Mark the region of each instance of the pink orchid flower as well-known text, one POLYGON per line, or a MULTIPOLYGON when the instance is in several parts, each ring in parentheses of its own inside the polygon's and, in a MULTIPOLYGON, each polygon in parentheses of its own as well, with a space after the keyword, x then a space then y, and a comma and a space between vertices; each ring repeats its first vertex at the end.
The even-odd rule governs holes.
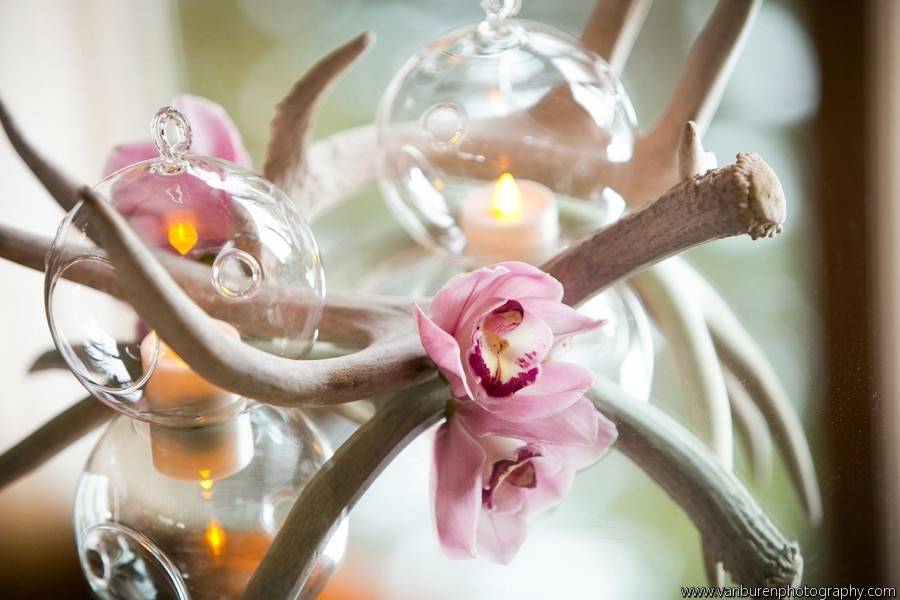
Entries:
POLYGON ((480 555, 498 563, 509 564, 526 538, 527 517, 556 506, 569 493, 576 472, 597 462, 615 441, 617 434, 614 424, 600 414, 587 399, 582 398, 564 410, 526 424, 506 421, 472 402, 466 402, 438 429, 435 446, 432 489, 436 527, 442 548, 451 558, 470 558, 480 555))
POLYGON ((480 554, 503 564, 511 560, 525 539, 528 516, 555 506, 569 493, 575 472, 593 464, 603 456, 618 436, 614 425, 597 411, 584 395, 591 383, 590 373, 579 366, 555 360, 574 335, 597 328, 603 323, 587 318, 562 303, 563 289, 558 281, 534 266, 518 262, 507 262, 453 277, 434 297, 428 317, 416 306, 419 333, 424 349, 449 383, 455 400, 447 421, 438 430, 435 444, 432 488, 435 520, 439 541, 449 557, 468 558, 480 554))
POLYGON ((580 399, 591 384, 590 374, 583 368, 573 364, 552 360, 574 335, 595 329, 604 323, 586 317, 562 303, 563 289, 559 282, 536 267, 520 262, 506 262, 453 277, 445 284, 433 299, 428 317, 416 306, 419 334, 426 352, 450 384, 453 395, 457 398, 470 398, 486 409, 508 420, 523 421, 546 417, 571 406, 580 399))
MULTIPOLYGON (((252 168, 252 162, 236 126, 222 106, 202 97, 185 94, 174 97, 171 104, 185 116, 191 127, 193 139, 189 154, 212 156, 240 164, 248 169, 252 168)), ((104 177, 136 162, 155 158, 159 155, 153 141, 149 140, 122 144, 115 147, 108 158, 104 168, 104 177)))

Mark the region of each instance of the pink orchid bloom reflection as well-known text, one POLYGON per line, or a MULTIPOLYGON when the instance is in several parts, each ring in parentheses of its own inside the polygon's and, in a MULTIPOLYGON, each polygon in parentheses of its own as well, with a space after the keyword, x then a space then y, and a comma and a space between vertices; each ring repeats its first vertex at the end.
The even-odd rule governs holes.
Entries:
POLYGON ((590 319, 562 303, 563 289, 558 281, 530 264, 507 262, 453 277, 433 298, 429 315, 415 307, 421 344, 447 381, 456 400, 447 421, 437 431, 432 485, 435 521, 440 543, 449 557, 470 558, 479 554, 499 563, 509 563, 525 539, 527 517, 557 505, 570 491, 575 472, 598 462, 616 439, 615 425, 600 414, 584 396, 591 383, 591 375, 580 366, 555 360, 568 345, 572 336, 601 326, 603 322, 590 319))
POLYGON ((506 422, 471 402, 464 405, 438 429, 435 446, 432 489, 435 522, 439 540, 446 554, 453 558, 471 558, 479 555, 504 565, 511 561, 525 540, 528 517, 558 505, 570 493, 575 473, 599 461, 617 438, 615 425, 600 414, 587 399, 582 398, 567 409, 529 424, 506 422))

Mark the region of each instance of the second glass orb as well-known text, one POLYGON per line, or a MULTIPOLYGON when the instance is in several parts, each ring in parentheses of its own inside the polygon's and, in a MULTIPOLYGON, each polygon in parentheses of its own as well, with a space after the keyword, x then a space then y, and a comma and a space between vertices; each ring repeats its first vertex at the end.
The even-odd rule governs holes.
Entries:
POLYGON ((377 116, 381 187, 390 209, 413 237, 425 246, 484 263, 513 258, 538 263, 563 245, 609 220, 603 213, 611 203, 613 212, 619 210, 622 199, 602 182, 605 166, 630 160, 636 135, 636 120, 631 102, 610 66, 575 39, 545 25, 510 18, 506 3, 484 3, 489 17, 483 22, 452 31, 426 45, 411 57, 392 80, 382 100, 377 116), (594 210, 586 210, 585 199, 594 210))

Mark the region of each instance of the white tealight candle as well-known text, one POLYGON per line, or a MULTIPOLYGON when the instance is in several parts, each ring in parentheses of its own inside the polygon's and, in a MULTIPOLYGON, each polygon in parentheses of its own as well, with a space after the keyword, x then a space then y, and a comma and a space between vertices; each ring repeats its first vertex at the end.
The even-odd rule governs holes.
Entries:
POLYGON ((516 181, 510 173, 503 173, 495 183, 486 185, 473 190, 463 199, 460 216, 460 223, 467 240, 469 254, 488 261, 516 259, 531 262, 538 262, 550 256, 556 248, 559 236, 559 218, 557 202, 553 192, 542 184, 528 180, 516 181))
MULTIPOLYGON (((176 479, 197 480, 204 492, 210 492, 213 481, 231 476, 245 467, 253 457, 253 436, 252 425, 247 414, 238 414, 222 422, 187 428, 150 425, 150 442, 153 464, 158 472, 176 479)), ((150 332, 141 343, 142 366, 146 372, 151 367, 154 350, 158 344, 158 355, 155 367, 143 391, 152 409, 175 412, 179 409, 192 407, 208 411, 227 406, 235 400, 235 395, 213 385, 198 375, 162 340, 157 341, 156 332, 150 332)), ((217 325, 230 336, 240 340, 239 332, 228 323, 216 321, 217 325)))
MULTIPOLYGON (((234 395, 211 384, 197 374, 163 341, 159 340, 158 357, 155 368, 144 388, 144 393, 151 408, 164 410, 181 408, 189 406, 201 406, 205 409, 224 406, 234 399, 234 395)), ((140 342, 142 366, 145 372, 150 368, 156 343, 156 332, 151 332, 140 342)), ((224 321, 215 321, 219 328, 235 339, 240 339, 240 334, 234 327, 224 321)))

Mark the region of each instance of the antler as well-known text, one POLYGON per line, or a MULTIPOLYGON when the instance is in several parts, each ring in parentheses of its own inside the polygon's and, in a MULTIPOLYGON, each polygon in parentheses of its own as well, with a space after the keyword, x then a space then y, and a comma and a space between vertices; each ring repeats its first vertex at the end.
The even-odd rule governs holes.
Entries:
MULTIPOLYGON (((266 402, 284 405, 337 403, 401 389, 427 377, 433 371, 414 332, 381 341, 360 352, 340 358, 299 363, 273 356, 227 338, 183 291, 112 207, 87 189, 82 189, 81 196, 97 217, 97 229, 125 287, 131 301, 142 316, 203 377, 222 388, 266 402)), ((762 160, 754 155, 739 155, 737 164, 705 174, 677 187, 656 202, 579 243, 547 264, 545 268, 566 286, 566 301, 575 305, 605 287, 654 262, 705 241, 748 232, 754 237, 777 233, 784 214, 784 200, 778 180, 762 160)))
POLYGON ((695 121, 700 133, 705 131, 721 99, 722 94, 761 4, 761 0, 720 0, 692 48, 681 76, 661 117, 654 127, 638 139, 633 158, 620 169, 614 170, 609 183, 632 205, 639 205, 649 201, 678 181, 677 156, 682 129, 687 121, 695 121))
MULTIPOLYGON (((545 266, 566 285, 568 303, 578 303, 606 286, 662 258, 711 239, 745 233, 755 237, 777 234, 784 215, 784 201, 779 182, 759 157, 739 154, 737 164, 701 175, 698 165, 702 150, 696 128, 686 133, 678 171, 678 131, 688 117, 696 117, 703 128, 711 116, 749 23, 758 8, 758 0, 720 1, 694 48, 676 92, 658 125, 638 142, 633 162, 593 174, 639 203, 662 192, 681 177, 691 177, 614 226, 590 236, 545 266)), ((121 275, 121 283, 86 271, 85 282, 127 298, 199 374, 226 389, 277 404, 321 404, 323 393, 334 403, 406 387, 435 374, 416 339, 405 305, 397 303, 370 310, 347 299, 342 303, 330 298, 323 311, 322 338, 371 344, 357 354, 315 361, 288 361, 218 337, 204 310, 215 316, 217 308, 191 293, 190 275, 143 246, 119 215, 87 189, 77 191, 25 143, 0 104, 0 119, 23 158, 63 207, 71 207, 81 197, 97 215, 101 241, 121 275), (351 333, 340 333, 340 319, 370 318, 377 326, 350 329, 351 333)), ((293 88, 276 115, 265 173, 296 196, 312 189, 323 192, 311 209, 319 210, 374 181, 373 128, 349 130, 307 149, 313 110, 331 81, 363 51, 371 39, 364 34, 325 58, 293 88), (360 156, 360 167, 349 177, 322 168, 333 159, 360 156)), ((795 545, 786 542, 765 515, 752 513, 756 506, 743 490, 721 494, 731 483, 712 467, 685 459, 691 485, 661 481, 699 524, 709 560, 723 560, 739 581, 789 584, 798 581, 801 562, 795 545), (710 505, 703 505, 703 490, 694 486, 711 488, 710 505), (697 476, 710 468, 715 477, 697 476), (742 506, 737 517, 729 511, 742 506)), ((777 388, 773 389, 768 378, 756 379, 766 361, 735 347, 737 337, 713 307, 704 309, 718 351, 733 361, 735 371, 763 396, 780 445, 795 452, 794 475, 804 487, 807 508, 815 515, 817 493, 802 433, 777 388)), ((608 0, 595 10, 585 36, 620 68, 649 2, 638 0, 608 0)), ((0 255, 38 269, 41 239, 0 227, 0 255)), ((405 433, 372 456, 374 468, 342 496, 348 507, 406 437, 405 433)), ((663 444, 657 449, 663 460, 678 456, 678 449, 663 444)), ((430 405, 414 418, 431 419, 441 411, 430 405)), ((272 571, 263 568, 253 581, 272 581, 272 571)), ((607 406, 595 395, 595 401, 613 416, 621 407, 607 406)), ((729 392, 743 390, 730 379, 729 392)), ((639 445, 655 444, 638 435, 639 445)), ((411 420, 405 430, 419 431, 411 420)), ((653 474, 651 462, 640 464, 653 474)), ((628 426, 628 414, 619 427, 628 426)))
POLYGON ((565 284, 565 302, 577 305, 598 291, 595 281, 608 285, 651 264, 699 244, 715 239, 744 234, 754 238, 771 237, 780 232, 785 215, 785 202, 781 185, 774 173, 757 154, 738 154, 736 163, 727 167, 710 171, 680 184, 652 203, 627 215, 621 220, 574 245, 547 263, 543 268, 565 284))
MULTIPOLYGON (((203 377, 224 389, 269 403, 285 405, 316 405, 344 402, 401 389, 429 376, 433 371, 409 322, 407 334, 397 325, 397 336, 386 336, 357 353, 327 360, 298 362, 276 357, 227 338, 169 275, 149 249, 144 247, 117 212, 85 187, 78 194, 97 215, 97 228, 129 299, 146 320, 203 377)), ((735 165, 714 171, 676 187, 653 204, 572 247, 546 266, 567 288, 567 302, 577 303, 616 281, 667 256, 708 240, 749 232, 754 237, 776 233, 784 213, 782 193, 779 182, 760 158, 742 154, 735 165)), ((69 199, 74 192, 70 188, 46 185, 58 199, 69 199)), ((55 181, 52 168, 49 173, 35 172, 43 180, 55 181)))
POLYGON ((308 205, 308 189, 304 185, 307 163, 307 149, 311 136, 311 126, 322 99, 340 76, 374 42, 374 33, 365 32, 334 51, 313 66, 291 89, 288 94, 276 107, 276 114, 271 125, 271 134, 264 166, 265 177, 287 192, 306 209, 308 205))
POLYGON ((582 43, 604 58, 616 72, 621 72, 653 0, 601 0, 596 3, 582 35, 582 43))
POLYGON ((114 411, 94 398, 89 396, 70 407, 46 423, 19 443, 0 455, 0 490, 17 479, 40 466, 59 452, 114 416, 114 411))

